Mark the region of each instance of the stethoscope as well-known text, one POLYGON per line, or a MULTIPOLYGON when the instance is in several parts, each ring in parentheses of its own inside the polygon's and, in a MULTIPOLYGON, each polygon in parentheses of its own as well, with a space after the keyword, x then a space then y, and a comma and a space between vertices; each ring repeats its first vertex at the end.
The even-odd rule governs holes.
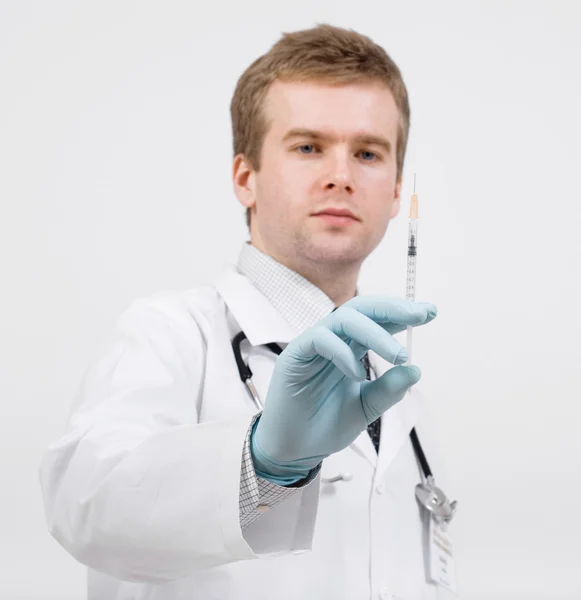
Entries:
MULTIPOLYGON (((450 502, 442 490, 435 486, 434 478, 428 462, 419 440, 416 430, 412 428, 410 434, 412 445, 423 474, 424 481, 416 485, 415 494, 418 501, 433 517, 436 522, 444 527, 451 521, 457 506, 457 501, 450 502)), ((232 348, 241 380, 245 385, 256 407, 261 411, 264 407, 252 379, 253 374, 249 366, 243 360, 241 350, 241 343, 246 337, 245 332, 241 331, 232 339, 232 348)), ((348 482, 353 478, 352 474, 346 472, 331 478, 322 478, 322 483, 334 483, 340 481, 348 482)), ((277 343, 271 342, 264 345, 279 356, 284 350, 277 343)), ((374 367, 368 362, 371 371, 373 371, 374 379, 377 377, 374 367)))

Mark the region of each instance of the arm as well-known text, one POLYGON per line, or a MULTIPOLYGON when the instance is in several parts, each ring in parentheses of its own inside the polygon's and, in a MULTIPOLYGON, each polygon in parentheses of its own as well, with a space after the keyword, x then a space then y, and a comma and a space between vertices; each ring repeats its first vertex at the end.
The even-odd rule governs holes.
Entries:
MULTIPOLYGON (((224 421, 199 424, 197 414, 205 369, 205 344, 197 325, 186 310, 160 310, 149 302, 138 301, 122 316, 108 345, 86 374, 65 435, 50 447, 42 462, 40 474, 49 529, 62 546, 80 562, 118 578, 133 581, 162 582, 183 577, 195 570, 257 557, 242 535, 240 508, 241 459, 252 420, 251 416, 224 421)), ((287 540, 281 538, 279 545, 285 552, 287 540)))

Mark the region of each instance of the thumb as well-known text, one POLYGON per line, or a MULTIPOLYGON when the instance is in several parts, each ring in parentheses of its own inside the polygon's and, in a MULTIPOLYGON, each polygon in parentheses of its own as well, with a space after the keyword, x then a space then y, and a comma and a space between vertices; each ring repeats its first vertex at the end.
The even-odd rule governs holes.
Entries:
POLYGON ((417 383, 421 377, 421 370, 416 365, 402 366, 393 367, 384 373, 378 380, 362 382, 361 387, 361 397, 363 409, 368 420, 368 424, 374 421, 382 414, 398 402, 404 398, 409 388, 417 383))

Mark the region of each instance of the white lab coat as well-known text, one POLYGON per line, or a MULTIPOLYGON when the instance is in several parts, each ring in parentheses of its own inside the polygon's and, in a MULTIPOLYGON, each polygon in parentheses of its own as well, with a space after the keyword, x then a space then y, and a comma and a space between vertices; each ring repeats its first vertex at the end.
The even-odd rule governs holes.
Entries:
MULTIPOLYGON (((50 447, 40 468, 49 531, 76 559, 89 566, 88 600, 269 600, 280 599, 339 600, 372 599, 423 600, 446 597, 444 591, 425 581, 422 515, 414 497, 414 488, 421 478, 408 434, 414 424, 440 486, 447 487, 422 417, 421 383, 402 401, 383 416, 379 457, 365 431, 351 446, 323 461, 322 478, 350 472, 353 480, 321 484, 321 477, 269 511, 242 533, 239 522, 239 487, 243 443, 256 409, 238 375, 230 340, 242 327, 253 347, 273 341, 285 344, 295 337, 286 322, 249 281, 232 267, 223 272, 216 285, 179 293, 166 293, 136 301, 122 316, 110 342, 86 374, 65 435, 50 447)), ((265 399, 276 356, 264 347, 253 349, 248 358, 261 399, 265 399)), ((371 352, 371 361, 380 374, 390 365, 371 352)))

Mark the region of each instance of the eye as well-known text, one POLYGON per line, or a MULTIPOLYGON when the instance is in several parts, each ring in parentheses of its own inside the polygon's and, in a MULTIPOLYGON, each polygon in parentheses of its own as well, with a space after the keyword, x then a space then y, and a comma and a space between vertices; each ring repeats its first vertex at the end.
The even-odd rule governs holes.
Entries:
POLYGON ((361 151, 362 156, 366 162, 370 162, 374 159, 378 159, 378 155, 372 152, 368 151, 361 151))
POLYGON ((296 149, 302 154, 313 154, 315 150, 316 147, 312 144, 303 144, 296 149))

